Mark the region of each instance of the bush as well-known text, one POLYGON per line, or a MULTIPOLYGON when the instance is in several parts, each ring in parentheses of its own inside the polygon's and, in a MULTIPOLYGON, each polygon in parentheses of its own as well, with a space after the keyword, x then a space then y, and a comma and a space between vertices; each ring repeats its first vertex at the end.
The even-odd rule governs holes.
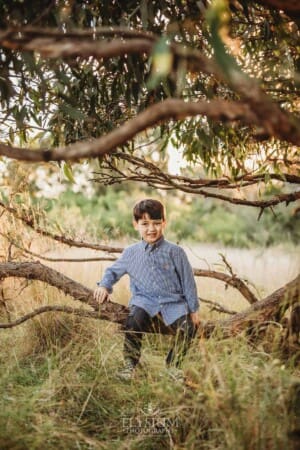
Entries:
MULTIPOLYGON (((259 209, 226 204, 224 202, 196 197, 191 202, 189 197, 179 197, 174 193, 170 193, 165 197, 160 199, 166 204, 168 219, 167 237, 175 241, 217 242, 223 245, 238 247, 268 246, 282 243, 284 238, 284 243, 300 244, 300 235, 299 216, 293 212, 293 206, 278 205, 275 214, 270 209, 266 209, 258 222, 259 209)), ((74 232, 78 234, 79 230, 99 239, 119 239, 127 236, 138 237, 132 226, 132 208, 135 202, 146 196, 160 198, 157 192, 134 190, 117 190, 112 187, 108 187, 105 194, 100 194, 89 199, 82 194, 69 191, 64 192, 57 201, 51 200, 47 206, 50 218, 54 218, 62 229, 72 229, 76 223, 74 232)))

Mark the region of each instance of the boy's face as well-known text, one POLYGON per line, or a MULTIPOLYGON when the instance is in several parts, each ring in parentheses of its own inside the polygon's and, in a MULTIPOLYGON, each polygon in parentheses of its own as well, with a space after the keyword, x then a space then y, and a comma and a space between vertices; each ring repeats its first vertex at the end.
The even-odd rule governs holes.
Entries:
POLYGON ((150 244, 152 244, 159 240, 162 236, 166 224, 165 220, 161 219, 151 219, 148 214, 144 214, 142 218, 137 221, 133 222, 135 230, 136 229, 144 241, 150 244))

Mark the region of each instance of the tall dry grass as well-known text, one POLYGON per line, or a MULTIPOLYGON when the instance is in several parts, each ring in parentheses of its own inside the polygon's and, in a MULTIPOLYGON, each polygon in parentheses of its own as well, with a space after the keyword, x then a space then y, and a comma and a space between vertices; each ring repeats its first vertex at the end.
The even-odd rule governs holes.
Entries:
MULTIPOLYGON (((280 330, 275 331, 266 348, 265 342, 249 343, 245 335, 223 341, 214 338, 204 341, 196 339, 185 361, 186 384, 176 383, 169 378, 164 367, 164 360, 171 338, 151 335, 145 337, 141 364, 132 383, 124 384, 115 377, 121 362, 123 336, 116 324, 53 313, 39 316, 29 322, 10 330, 0 330, 1 351, 0 356, 0 449, 7 449, 161 449, 208 449, 230 450, 241 449, 258 450, 299 448, 300 413, 297 399, 300 400, 300 372, 294 358, 283 360, 278 346, 280 330)), ((41 304, 75 304, 56 289, 35 281, 23 286, 17 280, 7 280, 4 291, 11 319, 41 304)), ((92 289, 108 263, 47 263, 92 289)), ((243 309, 246 305, 239 293, 212 280, 197 279, 201 296, 222 302, 232 309, 243 309)), ((263 283, 258 287, 263 296, 265 287, 272 289, 277 287, 279 275, 283 277, 279 253, 275 249, 268 265, 265 261, 263 283)), ((86 256, 92 252, 54 250, 48 241, 32 243, 34 249, 49 250, 47 255, 86 256)), ((227 256, 237 273, 254 282, 256 274, 253 267, 260 267, 257 258, 254 266, 248 253, 249 271, 241 273, 238 253, 234 262, 227 256)), ((124 278, 115 288, 114 299, 125 304, 129 297, 128 280, 124 278)), ((216 268, 220 261, 217 251, 210 261, 201 260, 206 265, 216 268)), ((207 260, 209 247, 197 249, 196 261, 200 261, 205 252, 207 260)), ((203 306, 202 313, 204 320, 212 316, 208 308, 203 306)), ((2 308, 1 320, 6 320, 6 313, 2 308)), ((292 267, 295 259, 292 255, 289 263, 292 267)))

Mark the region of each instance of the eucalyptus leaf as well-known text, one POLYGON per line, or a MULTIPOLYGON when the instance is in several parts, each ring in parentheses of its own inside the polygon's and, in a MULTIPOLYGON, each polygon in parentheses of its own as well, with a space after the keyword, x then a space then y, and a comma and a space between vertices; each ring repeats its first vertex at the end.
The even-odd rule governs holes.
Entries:
POLYGON ((60 110, 65 114, 76 120, 84 120, 86 115, 79 110, 67 104, 61 104, 60 106, 60 110))
POLYGON ((65 162, 63 166, 63 172, 67 180, 71 182, 71 183, 75 183, 75 181, 72 168, 69 164, 65 162))

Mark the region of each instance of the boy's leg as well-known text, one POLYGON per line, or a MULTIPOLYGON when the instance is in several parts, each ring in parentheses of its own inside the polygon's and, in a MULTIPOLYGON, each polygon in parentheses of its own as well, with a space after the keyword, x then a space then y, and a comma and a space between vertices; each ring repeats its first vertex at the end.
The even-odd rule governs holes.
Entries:
POLYGON ((124 354, 125 361, 131 361, 134 367, 138 362, 141 355, 141 349, 142 343, 143 333, 149 329, 151 325, 151 317, 144 309, 137 306, 131 306, 129 314, 125 326, 124 354))
POLYGON ((174 366, 178 368, 181 367, 182 362, 185 355, 196 333, 196 328, 191 319, 189 315, 186 315, 181 317, 169 326, 176 332, 174 346, 170 350, 167 356, 166 361, 167 366, 174 366))

